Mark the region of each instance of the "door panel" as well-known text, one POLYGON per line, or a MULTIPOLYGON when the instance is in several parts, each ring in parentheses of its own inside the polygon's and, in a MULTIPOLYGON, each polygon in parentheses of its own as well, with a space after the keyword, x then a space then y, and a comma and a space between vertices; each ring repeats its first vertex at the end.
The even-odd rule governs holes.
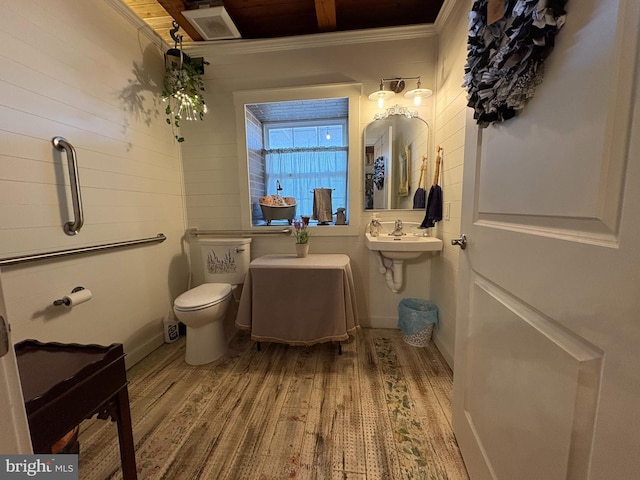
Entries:
POLYGON ((472 479, 588 479, 635 478, 640 470, 640 371, 640 286, 640 76, 638 58, 640 3, 632 0, 587 1, 578 9, 571 9, 545 69, 545 80, 521 115, 503 124, 479 130, 468 114, 465 150, 462 232, 468 237, 468 248, 460 255, 453 412, 454 431, 472 479))
POLYGON ((638 57, 636 6, 623 0, 609 2, 605 7, 592 0, 581 3, 581 9, 570 9, 567 23, 559 34, 556 47, 545 64, 545 77, 534 98, 514 121, 484 129, 479 147, 482 165, 478 173, 475 209, 475 221, 502 228, 511 228, 524 232, 570 239, 575 241, 614 242, 618 232, 625 166, 627 159, 634 94, 634 61, 638 57), (521 152, 530 152, 525 158, 521 152))
POLYGON ((464 393, 464 411, 469 422, 496 478, 544 478, 549 480, 570 478, 567 469, 584 474, 588 460, 583 450, 589 446, 594 425, 595 411, 602 358, 602 352, 587 342, 561 327, 557 322, 541 314, 486 279, 474 275, 470 297, 470 315, 467 333, 468 342, 466 373, 468 379, 464 393))

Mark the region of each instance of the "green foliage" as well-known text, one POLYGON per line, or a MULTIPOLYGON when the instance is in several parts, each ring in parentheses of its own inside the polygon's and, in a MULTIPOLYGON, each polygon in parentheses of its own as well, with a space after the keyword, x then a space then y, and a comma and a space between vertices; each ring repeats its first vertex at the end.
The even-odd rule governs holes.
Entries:
MULTIPOLYGON (((180 63, 167 62, 164 76, 163 97, 164 101, 168 102, 165 111, 167 124, 172 125, 174 132, 178 131, 182 119, 190 120, 203 119, 207 109, 203 94, 205 90, 204 83, 202 76, 188 60, 180 63)), ((174 134, 177 142, 184 142, 184 137, 174 134)))
POLYGON ((296 240, 296 244, 305 244, 309 242, 310 232, 307 225, 301 221, 295 221, 294 224, 293 236, 294 236, 296 240))

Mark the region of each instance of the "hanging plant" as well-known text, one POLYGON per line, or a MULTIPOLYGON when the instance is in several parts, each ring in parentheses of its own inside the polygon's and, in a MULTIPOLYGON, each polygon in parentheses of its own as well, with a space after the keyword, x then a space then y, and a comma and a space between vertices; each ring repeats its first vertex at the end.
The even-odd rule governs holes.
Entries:
POLYGON ((209 63, 201 59, 192 59, 179 49, 174 48, 166 52, 165 59, 165 66, 163 96, 163 100, 167 102, 165 112, 167 116, 166 121, 174 129, 175 137, 178 142, 183 142, 185 138, 177 134, 182 120, 202 120, 207 110, 203 94, 205 90, 203 78, 204 65, 209 63))

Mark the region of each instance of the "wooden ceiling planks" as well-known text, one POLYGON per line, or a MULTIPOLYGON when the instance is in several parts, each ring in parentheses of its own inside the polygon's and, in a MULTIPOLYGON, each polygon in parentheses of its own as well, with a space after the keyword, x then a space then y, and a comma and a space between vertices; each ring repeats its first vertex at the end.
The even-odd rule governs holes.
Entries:
POLYGON ((335 0, 315 0, 315 8, 319 31, 323 32, 336 30, 336 11, 335 0))
MULTIPOLYGON (((222 3, 244 39, 274 38, 334 31, 342 31, 419 24, 434 23, 444 0, 221 0, 216 0, 216 4, 222 3)), ((121 0, 140 18, 146 22, 170 45, 174 43, 169 34, 174 18, 179 23, 184 42, 203 40, 200 35, 183 16, 181 12, 187 9, 186 1, 182 0, 121 0)))
MULTIPOLYGON (((182 14, 182 11, 187 10, 183 0, 157 0, 160 4, 167 12, 178 24, 182 29, 192 40, 197 41, 203 40, 202 36, 197 31, 182 14)), ((187 40, 183 37, 183 41, 187 40)))

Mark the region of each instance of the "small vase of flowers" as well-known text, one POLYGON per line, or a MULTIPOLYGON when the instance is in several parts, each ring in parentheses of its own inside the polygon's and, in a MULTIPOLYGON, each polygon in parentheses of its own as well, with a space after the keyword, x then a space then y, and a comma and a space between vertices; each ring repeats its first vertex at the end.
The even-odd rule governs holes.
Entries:
POLYGON ((307 225, 302 221, 295 220, 294 223, 293 237, 294 236, 296 240, 296 251, 297 257, 306 257, 308 253, 309 247, 309 242, 310 232, 307 225))

